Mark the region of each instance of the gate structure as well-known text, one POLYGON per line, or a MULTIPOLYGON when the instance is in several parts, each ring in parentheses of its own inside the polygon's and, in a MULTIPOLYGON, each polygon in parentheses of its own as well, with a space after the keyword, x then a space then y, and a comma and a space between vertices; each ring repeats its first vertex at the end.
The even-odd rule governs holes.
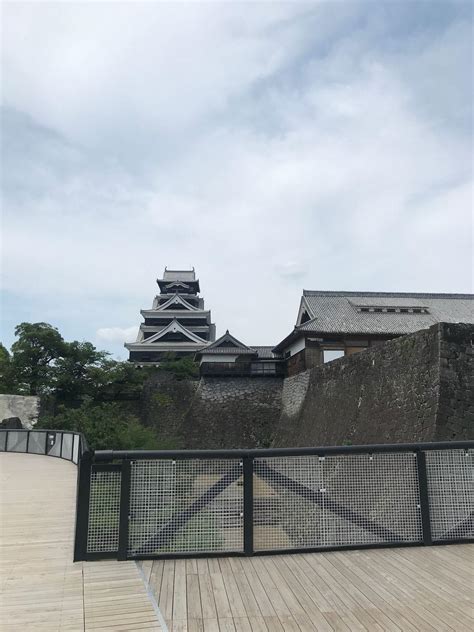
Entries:
POLYGON ((85 452, 79 460, 75 560, 111 558, 122 560, 225 555, 239 555, 395 546, 442 544, 474 541, 474 492, 473 476, 474 442, 435 443, 255 450, 195 451, 109 451, 85 452))

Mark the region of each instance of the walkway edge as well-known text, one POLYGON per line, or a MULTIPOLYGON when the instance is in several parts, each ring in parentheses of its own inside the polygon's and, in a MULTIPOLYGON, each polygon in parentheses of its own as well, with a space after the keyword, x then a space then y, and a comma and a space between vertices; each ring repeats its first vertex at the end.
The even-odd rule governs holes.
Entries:
POLYGON ((162 614, 153 592, 140 564, 140 562, 135 561, 136 566, 139 574, 145 586, 146 591, 154 610, 163 632, 169 632, 166 622, 162 614))

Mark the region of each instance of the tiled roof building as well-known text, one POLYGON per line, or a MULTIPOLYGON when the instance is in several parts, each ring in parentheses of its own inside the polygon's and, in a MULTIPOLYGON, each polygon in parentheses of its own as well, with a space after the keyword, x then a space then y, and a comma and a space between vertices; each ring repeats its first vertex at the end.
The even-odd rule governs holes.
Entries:
POLYGON ((211 312, 204 309, 204 299, 198 296, 200 290, 199 281, 196 277, 194 268, 190 270, 168 270, 166 267, 162 278, 157 280, 161 293, 155 298, 151 309, 141 310, 144 321, 140 326, 137 340, 133 343, 124 344, 130 353, 129 360, 141 364, 160 362, 165 356, 171 353, 179 357, 187 355, 192 355, 215 340, 215 326, 211 321, 211 312))
POLYGON ((227 331, 218 341, 210 311, 205 309, 203 298, 199 297, 200 287, 194 270, 169 270, 165 268, 162 278, 156 280, 161 292, 154 300, 151 309, 140 310, 144 319, 136 341, 125 345, 130 353, 130 360, 139 364, 158 363, 171 353, 178 357, 190 356, 199 361, 202 375, 291 375, 316 365, 358 352, 366 348, 394 338, 428 328, 437 323, 474 323, 474 294, 405 293, 303 290, 295 327, 277 346, 245 345, 227 331))
POLYGON ((252 347, 246 345, 230 334, 228 329, 225 334, 217 340, 197 353, 196 358, 200 364, 200 371, 202 375, 262 376, 282 374, 284 366, 276 361, 282 358, 274 353, 271 347, 265 346, 258 346, 252 347))
POLYGON ((457 323, 474 323, 474 295, 468 294, 398 293, 376 292, 348 292, 303 290, 296 326, 293 331, 272 350, 276 353, 282 354, 287 360, 289 374, 295 373, 317 364, 359 351, 365 348, 399 336, 425 329, 439 322, 457 323))

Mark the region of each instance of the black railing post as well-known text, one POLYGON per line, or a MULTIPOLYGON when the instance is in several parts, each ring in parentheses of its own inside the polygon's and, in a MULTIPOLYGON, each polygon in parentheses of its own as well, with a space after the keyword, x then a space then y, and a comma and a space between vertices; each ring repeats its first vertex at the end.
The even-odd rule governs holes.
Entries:
POLYGON ((243 508, 244 530, 244 553, 249 556, 254 554, 253 531, 254 522, 253 513, 254 502, 253 497, 253 457, 245 456, 247 457, 243 457, 243 508))
POLYGON ((26 447, 25 452, 28 453, 29 451, 30 432, 30 430, 27 430, 27 436, 26 447))
POLYGON ((429 498, 426 462, 426 456, 424 451, 420 450, 415 452, 416 458, 419 487, 421 516, 422 524, 423 544, 428 545, 432 544, 431 524, 429 498))
POLYGON ((87 544, 89 517, 89 506, 91 478, 92 460, 92 456, 90 452, 85 452, 78 462, 77 490, 76 507, 75 540, 74 549, 74 561, 81 561, 87 559, 87 544))
POLYGON ((130 515, 130 495, 131 473, 131 465, 129 460, 125 459, 122 463, 121 474, 121 486, 120 507, 119 530, 119 542, 117 559, 121 561, 126 560, 128 556, 128 535, 130 515))

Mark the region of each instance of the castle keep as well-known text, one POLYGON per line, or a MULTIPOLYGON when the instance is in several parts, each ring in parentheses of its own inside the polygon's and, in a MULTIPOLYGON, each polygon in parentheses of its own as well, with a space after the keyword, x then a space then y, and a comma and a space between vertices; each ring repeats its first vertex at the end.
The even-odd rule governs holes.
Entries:
POLYGON ((178 357, 193 355, 215 340, 215 326, 211 321, 211 312, 204 309, 204 299, 198 296, 200 291, 199 281, 196 277, 195 270, 169 270, 165 268, 162 279, 156 279, 161 293, 154 298, 152 309, 141 309, 141 314, 144 320, 140 327, 137 339, 134 343, 124 344, 130 353, 129 360, 141 364, 160 362, 166 355, 171 353, 178 357))
POLYGON ((129 360, 139 364, 157 364, 170 353, 177 357, 189 356, 199 361, 201 376, 265 377, 278 376, 290 376, 391 340, 429 328, 439 323, 474 323, 474 294, 462 294, 316 291, 304 289, 294 328, 277 346, 249 345, 239 340, 228 331, 217 340, 215 326, 211 321, 211 312, 204 309, 204 299, 199 297, 200 287, 194 270, 169 270, 165 268, 162 278, 157 280, 161 293, 155 297, 151 310, 140 310, 145 322, 141 324, 136 342, 125 344, 130 353, 129 360))

